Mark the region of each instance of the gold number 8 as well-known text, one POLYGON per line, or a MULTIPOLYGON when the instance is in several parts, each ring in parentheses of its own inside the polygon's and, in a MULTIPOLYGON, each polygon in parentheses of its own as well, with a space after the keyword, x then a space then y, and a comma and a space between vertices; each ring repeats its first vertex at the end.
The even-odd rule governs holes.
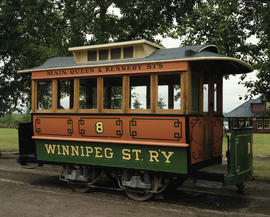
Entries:
POLYGON ((95 125, 95 130, 97 134, 99 134, 103 133, 103 123, 101 122, 97 122, 95 125))

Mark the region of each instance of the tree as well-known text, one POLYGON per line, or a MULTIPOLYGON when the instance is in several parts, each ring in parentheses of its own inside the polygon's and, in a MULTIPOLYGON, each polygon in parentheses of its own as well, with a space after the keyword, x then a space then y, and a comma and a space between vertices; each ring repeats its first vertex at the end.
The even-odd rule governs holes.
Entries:
POLYGON ((252 9, 255 15, 254 20, 254 24, 252 30, 258 39, 258 43, 256 47, 256 52, 251 54, 251 57, 254 59, 253 64, 254 68, 258 70, 257 77, 257 81, 244 81, 242 82, 248 89, 250 96, 254 96, 255 95, 260 94, 264 97, 270 102, 270 3, 266 0, 264 4, 262 1, 256 1, 249 4, 252 9))
POLYGON ((226 0, 222 1, 214 0, 209 0, 207 1, 202 1, 196 4, 193 9, 182 21, 181 25, 177 26, 174 36, 179 36, 183 42, 182 45, 188 45, 210 43, 216 44, 219 48, 221 53, 230 56, 242 59, 252 64, 254 68, 258 70, 258 81, 245 81, 245 75, 242 76, 242 82, 248 89, 248 93, 245 97, 251 97, 260 93, 270 100, 270 73, 269 69, 270 25, 270 6, 268 1, 247 1, 226 0), (256 45, 249 42, 248 39, 252 36, 256 36, 258 42, 256 45))
POLYGON ((69 55, 67 47, 80 46, 88 44, 105 43, 112 41, 118 41, 140 39, 144 38, 155 42, 155 36, 160 35, 166 36, 174 28, 175 19, 179 23, 192 9, 194 4, 201 0, 135 0, 131 1, 121 0, 49 0, 45 1, 39 0, 34 1, 30 0, 2 0, 0 3, 0 25, 1 29, 0 38, 0 62, 5 63, 0 69, 0 116, 7 112, 11 112, 17 109, 18 103, 24 104, 30 101, 30 76, 17 74, 17 70, 22 69, 30 68, 41 65, 44 61, 53 56, 64 56, 69 55), (109 8, 113 7, 119 9, 120 15, 109 13, 109 8), (91 40, 86 39, 90 34, 91 40))

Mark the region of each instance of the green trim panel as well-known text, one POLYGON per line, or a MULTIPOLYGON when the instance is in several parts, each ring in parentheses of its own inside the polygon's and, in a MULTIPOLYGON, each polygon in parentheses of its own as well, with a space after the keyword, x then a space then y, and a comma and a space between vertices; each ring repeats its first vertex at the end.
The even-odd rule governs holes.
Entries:
POLYGON ((244 128, 240 129, 235 129, 232 131, 229 151, 230 149, 230 157, 229 174, 225 176, 224 181, 224 185, 231 185, 250 180, 252 176, 252 165, 253 159, 252 152, 253 136, 250 128, 244 128))
POLYGON ((116 167, 140 169, 176 173, 187 174, 188 170, 187 159, 187 148, 179 147, 148 146, 143 145, 121 144, 114 144, 92 143, 83 142, 65 141, 43 140, 35 140, 36 146, 36 152, 37 160, 42 161, 68 163, 83 164, 116 167))

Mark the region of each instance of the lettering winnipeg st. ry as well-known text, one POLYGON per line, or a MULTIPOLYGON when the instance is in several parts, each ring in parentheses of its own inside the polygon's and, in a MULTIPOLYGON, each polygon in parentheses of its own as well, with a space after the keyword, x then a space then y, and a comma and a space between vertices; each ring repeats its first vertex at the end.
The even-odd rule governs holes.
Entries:
POLYGON ((146 70, 156 70, 164 68, 162 63, 155 64, 157 63, 148 63, 147 64, 143 64, 123 65, 106 66, 100 67, 86 67, 78 68, 64 69, 60 69, 50 70, 45 73, 49 77, 53 76, 74 75, 86 74, 107 72, 125 72, 134 71, 138 72, 146 70))
POLYGON ((174 155, 174 152, 161 150, 148 150, 144 151, 140 149, 124 148, 120 149, 120 155, 115 153, 112 148, 107 147, 95 146, 91 146, 87 145, 87 146, 72 145, 50 144, 45 144, 46 151, 48 155, 64 156, 69 157, 69 156, 83 158, 87 157, 88 158, 99 159, 103 158, 106 159, 111 159, 119 157, 123 160, 128 161, 147 161, 155 163, 163 163, 170 164, 172 160, 172 156, 174 155))

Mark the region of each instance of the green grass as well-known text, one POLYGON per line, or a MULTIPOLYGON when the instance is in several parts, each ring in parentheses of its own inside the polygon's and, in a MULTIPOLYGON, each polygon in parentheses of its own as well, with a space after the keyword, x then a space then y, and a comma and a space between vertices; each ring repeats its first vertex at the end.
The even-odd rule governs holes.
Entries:
POLYGON ((3 152, 9 152, 18 151, 18 130, 16 129, 4 128, 0 128, 0 151, 3 152))
MULTIPOLYGON (((270 182, 270 134, 254 134, 253 137, 253 157, 254 159, 253 164, 254 176, 255 176, 257 180, 261 180, 265 181, 270 182)), ((17 129, 1 128, 0 129, 0 151, 3 152, 17 152, 18 150, 18 133, 17 129)), ((224 136, 223 141, 223 156, 225 153, 225 151, 227 147, 227 142, 224 136)))

